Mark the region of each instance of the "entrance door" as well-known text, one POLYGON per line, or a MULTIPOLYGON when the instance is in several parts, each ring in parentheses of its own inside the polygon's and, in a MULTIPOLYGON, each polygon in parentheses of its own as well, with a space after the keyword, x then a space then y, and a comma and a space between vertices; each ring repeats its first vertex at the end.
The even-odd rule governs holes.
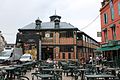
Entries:
POLYGON ((42 48, 41 59, 44 60, 48 60, 46 59, 51 58, 53 61, 53 48, 42 48))

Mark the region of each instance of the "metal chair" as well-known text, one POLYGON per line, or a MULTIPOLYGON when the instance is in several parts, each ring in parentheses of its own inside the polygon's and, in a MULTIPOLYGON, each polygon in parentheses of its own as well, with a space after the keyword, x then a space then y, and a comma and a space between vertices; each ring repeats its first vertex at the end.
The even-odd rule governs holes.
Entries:
POLYGON ((69 69, 67 64, 63 65, 62 64, 62 68, 65 76, 65 72, 67 77, 68 75, 68 74, 70 71, 70 69, 69 69))

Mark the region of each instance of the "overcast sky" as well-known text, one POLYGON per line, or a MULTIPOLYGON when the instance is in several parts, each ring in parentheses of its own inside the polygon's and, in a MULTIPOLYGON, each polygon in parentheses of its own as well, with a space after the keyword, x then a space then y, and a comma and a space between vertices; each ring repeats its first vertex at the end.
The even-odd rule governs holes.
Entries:
POLYGON ((99 37, 97 37, 97 32, 100 31, 100 18, 97 18, 91 25, 87 26, 90 23, 100 14, 99 9, 100 11, 101 5, 102 0, 0 0, 0 29, 8 44, 9 43, 15 43, 16 39, 16 34, 18 31, 18 29, 23 27, 27 25, 32 22, 33 22, 39 17, 42 22, 49 22, 49 16, 54 15, 56 10, 57 15, 59 15, 63 18, 61 18, 61 22, 65 22, 70 23, 74 26, 79 28, 79 30, 83 31, 87 34, 93 38, 98 41, 101 41, 101 38, 99 37), (88 26, 85 28, 83 27, 88 26), (83 28, 85 29, 82 29, 83 28))

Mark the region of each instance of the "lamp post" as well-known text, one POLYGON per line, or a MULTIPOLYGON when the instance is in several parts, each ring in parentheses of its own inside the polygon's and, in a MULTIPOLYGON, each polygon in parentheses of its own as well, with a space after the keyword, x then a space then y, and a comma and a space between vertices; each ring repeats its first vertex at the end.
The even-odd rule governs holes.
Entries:
POLYGON ((38 44, 37 48, 38 46, 37 51, 37 60, 41 60, 41 47, 40 34, 40 30, 42 21, 39 19, 39 16, 37 20, 35 20, 36 25, 35 29, 38 29, 38 33, 39 37, 38 36, 39 39, 37 41, 37 46, 38 44))

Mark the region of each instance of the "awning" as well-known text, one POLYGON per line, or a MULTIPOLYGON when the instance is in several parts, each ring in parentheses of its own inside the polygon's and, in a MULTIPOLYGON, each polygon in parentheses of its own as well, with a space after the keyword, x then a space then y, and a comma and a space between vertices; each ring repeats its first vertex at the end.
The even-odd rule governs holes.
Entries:
POLYGON ((104 48, 98 48, 97 51, 110 51, 110 48, 106 47, 102 47, 104 48))
POLYGON ((116 50, 120 49, 120 46, 116 46, 112 47, 105 47, 97 48, 97 51, 107 51, 116 50))
POLYGON ((120 49, 120 46, 117 46, 113 47, 113 50, 117 50, 120 49))

